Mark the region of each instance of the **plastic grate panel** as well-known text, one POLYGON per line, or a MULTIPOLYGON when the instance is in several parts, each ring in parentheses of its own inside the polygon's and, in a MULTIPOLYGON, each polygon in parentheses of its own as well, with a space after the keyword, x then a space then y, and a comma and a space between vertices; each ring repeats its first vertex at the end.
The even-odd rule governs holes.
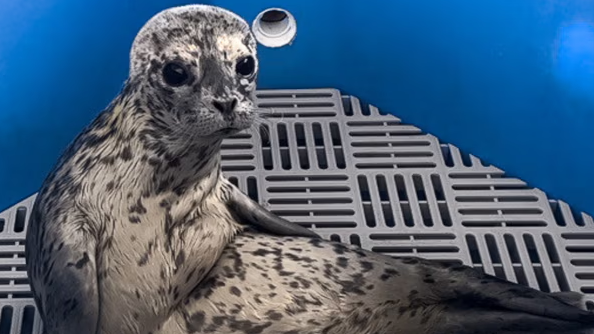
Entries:
MULTIPOLYGON (((275 213, 314 230, 327 239, 359 245, 367 249, 393 256, 414 255, 451 262, 462 262, 503 278, 545 291, 580 291, 587 294, 590 307, 594 308, 594 221, 590 215, 573 211, 568 204, 548 198, 542 191, 529 187, 522 180, 506 177, 503 171, 428 134, 351 96, 341 96, 339 91, 331 89, 309 90, 267 90, 258 92, 258 106, 269 110, 249 133, 238 135, 225 141, 222 149, 224 174, 240 189, 275 213)), ((0 334, 39 334, 42 327, 34 307, 24 267, 24 240, 28 210, 34 201, 34 195, 0 214, 0 334)))

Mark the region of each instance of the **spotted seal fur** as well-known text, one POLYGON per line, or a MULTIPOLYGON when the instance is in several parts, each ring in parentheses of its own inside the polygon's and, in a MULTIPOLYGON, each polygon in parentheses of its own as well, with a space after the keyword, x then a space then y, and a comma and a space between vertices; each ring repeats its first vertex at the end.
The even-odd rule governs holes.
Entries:
POLYGON ((216 87, 217 96, 227 96, 244 78, 236 79, 238 55, 255 54, 247 25, 232 13, 208 6, 190 6, 167 10, 148 22, 134 42, 131 75, 121 95, 71 146, 45 184, 36 202, 27 239, 26 254, 34 295, 49 333, 99 333, 178 334, 205 333, 238 334, 392 334, 589 333, 594 325, 594 315, 580 308, 581 293, 546 293, 504 281, 462 265, 446 265, 418 258, 392 258, 336 242, 288 235, 308 234, 261 209, 247 221, 280 230, 284 237, 250 232, 241 234, 236 213, 254 209, 233 211, 242 195, 221 180, 217 159, 219 139, 230 134, 229 127, 248 127, 250 99, 240 99, 238 104, 209 101, 213 94, 204 87, 216 87), (173 89, 162 82, 163 72, 170 73, 170 82, 185 82, 173 89), (194 77, 184 77, 184 65, 202 71, 194 77), (212 145, 199 145, 193 136, 212 140, 212 145), (183 63, 167 70, 165 59, 183 63))
POLYGON ((70 144, 40 189, 33 207, 26 242, 27 270, 35 300, 48 334, 115 333, 146 333, 168 317, 172 308, 190 293, 211 268, 230 239, 247 225, 273 234, 318 237, 311 231, 275 216, 250 199, 221 176, 220 147, 223 139, 251 126, 256 116, 255 83, 257 72, 256 43, 247 24, 235 14, 216 7, 195 5, 165 10, 150 19, 135 38, 130 55, 130 73, 120 94, 70 144))
POLYGON ((238 334, 254 333, 263 334, 512 334, 594 334, 594 314, 585 310, 582 294, 574 292, 546 293, 500 279, 464 265, 438 262, 415 257, 390 257, 351 245, 318 239, 267 236, 261 234, 245 233, 239 235, 227 246, 220 260, 197 289, 188 296, 173 315, 156 334, 180 334, 203 333, 238 334))

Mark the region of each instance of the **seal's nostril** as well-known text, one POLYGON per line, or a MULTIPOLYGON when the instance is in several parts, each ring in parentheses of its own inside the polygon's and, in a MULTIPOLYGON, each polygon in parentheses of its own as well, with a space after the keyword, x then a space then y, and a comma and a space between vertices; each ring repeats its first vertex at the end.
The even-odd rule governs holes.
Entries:
POLYGON ((221 112, 224 112, 224 107, 220 102, 216 101, 214 101, 213 104, 214 107, 221 112))
POLYGON ((220 112, 225 114, 233 112, 237 104, 237 100, 235 99, 231 99, 231 100, 221 101, 217 101, 217 100, 213 101, 213 106, 220 112))

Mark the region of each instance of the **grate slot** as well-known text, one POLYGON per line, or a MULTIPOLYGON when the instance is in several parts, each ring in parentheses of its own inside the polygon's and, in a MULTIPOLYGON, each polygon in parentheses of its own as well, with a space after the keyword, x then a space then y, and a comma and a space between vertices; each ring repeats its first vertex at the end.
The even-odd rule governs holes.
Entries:
POLYGON ((270 136, 270 127, 265 124, 261 124, 259 128, 260 132, 261 144, 262 150, 263 168, 266 170, 273 170, 273 165, 272 150, 270 136))
POLYGON ((305 134, 305 126, 301 123, 296 123, 295 126, 296 141, 298 148, 298 155, 300 168, 306 170, 310 168, 309 156, 308 155, 307 142, 305 134))
POLYGON ((370 227, 374 227, 377 225, 376 221, 371 202, 371 195, 368 181, 366 177, 362 175, 357 177, 360 194, 362 203, 364 215, 366 224, 370 227))
POLYGON ((465 236, 466 240, 466 243, 468 248, 468 252, 470 255, 472 263, 475 266, 482 266, 482 261, 478 246, 478 244, 475 236, 470 234, 469 234, 465 236))
POLYGON ((21 329, 20 334, 33 334, 36 312, 35 307, 29 305, 24 308, 23 312, 23 316, 21 320, 21 329))
POLYGON ((381 175, 377 175, 376 178, 378 193, 381 203, 382 213, 384 220, 385 225, 388 227, 394 227, 396 223, 394 217, 390 200, 389 192, 388 187, 385 176, 381 175))
POLYGON ((352 245, 361 246, 361 240, 359 236, 355 234, 351 234, 353 235, 350 235, 349 240, 352 245))
POLYGON ((14 227, 14 232, 19 233, 23 232, 25 228, 27 213, 27 208, 25 207, 18 207, 16 213, 16 215, 14 227))
POLYGON ((512 195, 508 196, 484 195, 478 196, 460 196, 456 197, 456 201, 461 202, 518 202, 522 203, 529 202, 537 202, 538 198, 535 196, 516 196, 512 195))
POLYGON ((2 309, 0 313, 0 334, 10 334, 11 332, 13 316, 13 307, 7 305, 2 307, 2 309))
POLYGON ((321 124, 319 123, 313 123, 312 127, 314 138, 315 148, 318 165, 319 168, 324 170, 328 168, 328 160, 326 154, 325 142, 321 124))
POLYGON ((292 168, 289 144, 287 128, 286 124, 281 123, 277 125, 278 137, 279 146, 280 152, 279 151, 282 169, 289 170, 292 168))
POLYGON ((496 239, 492 234, 485 235, 485 239, 487 247, 491 262, 493 265, 494 275, 502 279, 507 279, 503 266, 502 260, 499 251, 496 239))
POLYGON ((524 234, 523 236, 524 242, 528 252, 530 260, 532 264, 532 268, 536 277, 538 284, 539 289, 543 291, 550 292, 549 284, 548 284, 542 265, 541 261, 541 257, 538 250, 533 236, 529 234, 524 234))
POLYGON ((523 263, 520 256, 519 250, 514 237, 510 234, 505 234, 504 240, 508 254, 512 263, 514 273, 517 283, 525 285, 529 285, 526 275, 524 271, 523 263))
POLYGON ((330 129, 333 147, 336 165, 337 168, 342 169, 346 169, 346 162, 344 153, 342 145, 342 141, 339 127, 338 123, 334 122, 330 124, 330 129))
POLYGON ((567 222, 566 221, 560 205, 557 201, 549 201, 549 203, 555 219, 555 222, 560 226, 567 226, 567 222))
POLYGON ((346 96, 344 96, 343 98, 342 96, 343 111, 345 116, 352 116, 354 115, 352 105, 352 100, 350 97, 346 96))
POLYGON ((257 202, 259 202, 259 198, 257 181, 255 177, 248 177, 247 180, 247 192, 249 197, 253 200, 257 202))

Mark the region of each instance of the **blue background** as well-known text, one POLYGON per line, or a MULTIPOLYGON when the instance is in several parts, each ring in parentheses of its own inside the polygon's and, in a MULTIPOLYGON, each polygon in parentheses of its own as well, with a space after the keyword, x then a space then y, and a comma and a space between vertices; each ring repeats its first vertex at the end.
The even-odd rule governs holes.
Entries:
MULTIPOLYGON (((594 213, 594 130, 594 0, 367 0, 307 0, 218 0, 210 3, 231 9, 251 22, 261 10, 278 5, 292 12, 298 21, 298 35, 293 46, 280 49, 260 48, 262 70, 260 88, 317 88, 334 87, 355 95, 476 155, 579 209, 594 213)), ((0 208, 6 207, 35 192, 63 148, 118 92, 127 74, 129 48, 136 33, 145 21, 161 9, 191 2, 162 0, 1 0, 0 6, 0 208)))

